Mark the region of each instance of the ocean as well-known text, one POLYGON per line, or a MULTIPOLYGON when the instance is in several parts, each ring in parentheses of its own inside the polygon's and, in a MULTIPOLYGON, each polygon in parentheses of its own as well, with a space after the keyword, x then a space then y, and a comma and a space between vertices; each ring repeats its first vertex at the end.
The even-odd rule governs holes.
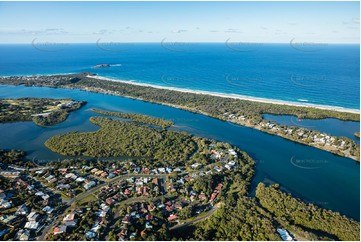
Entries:
POLYGON ((149 84, 230 94, 236 94, 254 97, 296 102, 306 104, 323 105, 355 109, 360 109, 360 74, 359 45, 320 45, 280 44, 242 43, 229 42, 216 44, 168 42, 136 44, 126 43, 102 42, 100 38, 95 44, 71 44, 42 42, 35 39, 31 44, 13 45, 0 45, 0 76, 92 72, 105 77, 149 84), (111 64, 106 68, 92 68, 96 64, 111 64))

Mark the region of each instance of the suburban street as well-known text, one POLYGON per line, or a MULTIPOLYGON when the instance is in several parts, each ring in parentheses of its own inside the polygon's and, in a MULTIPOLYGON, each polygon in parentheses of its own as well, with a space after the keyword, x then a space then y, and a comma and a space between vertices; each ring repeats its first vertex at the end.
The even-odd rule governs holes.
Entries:
POLYGON ((214 205, 211 210, 210 210, 204 215, 199 216, 189 221, 182 224, 179 224, 172 227, 169 229, 172 230, 179 229, 196 223, 202 221, 206 219, 215 213, 218 208, 220 207, 220 203, 214 205))
MULTIPOLYGON (((166 183, 166 175, 164 174, 160 175, 148 174, 125 174, 127 175, 122 175, 109 180, 98 185, 79 195, 67 201, 66 202, 66 206, 69 207, 77 201, 79 201, 88 196, 95 193, 103 187, 109 185, 118 181, 122 179, 133 177, 144 177, 161 178, 164 180, 161 184, 162 188, 163 186, 163 191, 167 192, 166 183)), ((47 235, 51 228, 53 228, 57 223, 61 221, 62 215, 63 214, 58 214, 58 217, 50 224, 43 229, 41 235, 36 239, 39 241, 44 241, 46 235, 47 235)), ((123 204, 141 201, 145 201, 151 199, 149 198, 140 198, 136 197, 134 198, 130 198, 121 202, 123 204)), ((64 213, 66 210, 68 209, 64 209, 64 213)))

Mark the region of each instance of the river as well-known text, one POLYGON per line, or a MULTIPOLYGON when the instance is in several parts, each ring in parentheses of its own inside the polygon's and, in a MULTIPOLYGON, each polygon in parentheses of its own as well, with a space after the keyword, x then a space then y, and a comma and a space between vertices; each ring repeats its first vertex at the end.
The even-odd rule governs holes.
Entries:
POLYGON ((172 120, 175 124, 172 129, 188 132, 192 134, 230 143, 247 152, 256 162, 256 173, 252 183, 251 195, 259 182, 272 183, 279 183, 282 189, 289 192, 305 201, 310 202, 322 207, 336 211, 353 218, 359 221, 360 205, 360 175, 359 164, 350 159, 337 156, 315 148, 293 142, 249 128, 171 107, 120 97, 77 90, 36 87, 12 86, 0 86, 0 98, 40 97, 55 98, 71 98, 77 100, 87 100, 87 104, 79 110, 71 113, 65 122, 51 127, 40 127, 31 122, 23 122, 0 124, 0 148, 5 149, 21 149, 28 152, 28 158, 39 161, 54 160, 63 157, 47 149, 43 144, 46 140, 52 136, 73 131, 93 131, 99 128, 89 122, 89 117, 97 115, 89 111, 93 108, 143 114, 172 120))

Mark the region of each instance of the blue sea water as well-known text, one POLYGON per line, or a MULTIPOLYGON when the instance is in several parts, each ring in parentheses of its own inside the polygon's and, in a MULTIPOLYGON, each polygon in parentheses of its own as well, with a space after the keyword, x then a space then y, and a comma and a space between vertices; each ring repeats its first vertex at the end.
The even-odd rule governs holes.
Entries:
POLYGON ((311 47, 293 46, 289 44, 271 44, 243 45, 235 43, 217 44, 183 43, 164 42, 160 43, 138 44, 115 43, 77 44, 35 43, 24 45, 0 45, 0 75, 4 76, 13 75, 23 75, 69 73, 74 73, 87 71, 96 73, 101 76, 144 83, 206 91, 237 94, 258 97, 313 104, 333 106, 356 109, 360 109, 360 74, 359 45, 323 45, 311 47), (109 68, 95 69, 91 66, 106 63, 113 64, 109 68))

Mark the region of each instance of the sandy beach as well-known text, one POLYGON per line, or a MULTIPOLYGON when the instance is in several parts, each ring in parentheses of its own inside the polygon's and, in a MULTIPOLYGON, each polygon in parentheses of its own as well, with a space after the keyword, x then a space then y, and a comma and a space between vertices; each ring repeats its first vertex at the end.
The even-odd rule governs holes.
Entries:
POLYGON ((280 100, 276 100, 272 99, 255 97, 239 95, 240 94, 227 94, 223 93, 213 92, 198 90, 192 90, 183 88, 169 87, 144 83, 134 82, 136 81, 130 81, 115 79, 99 76, 90 76, 90 75, 86 77, 102 80, 117 82, 134 85, 139 86, 150 87, 154 88, 161 89, 176 91, 187 93, 201 94, 221 97, 226 98, 231 98, 235 99, 251 101, 255 102, 266 103, 285 105, 304 107, 309 107, 326 110, 330 110, 340 112, 354 113, 359 114, 361 110, 354 109, 350 109, 341 107, 333 106, 321 105, 305 103, 288 101, 280 100))

